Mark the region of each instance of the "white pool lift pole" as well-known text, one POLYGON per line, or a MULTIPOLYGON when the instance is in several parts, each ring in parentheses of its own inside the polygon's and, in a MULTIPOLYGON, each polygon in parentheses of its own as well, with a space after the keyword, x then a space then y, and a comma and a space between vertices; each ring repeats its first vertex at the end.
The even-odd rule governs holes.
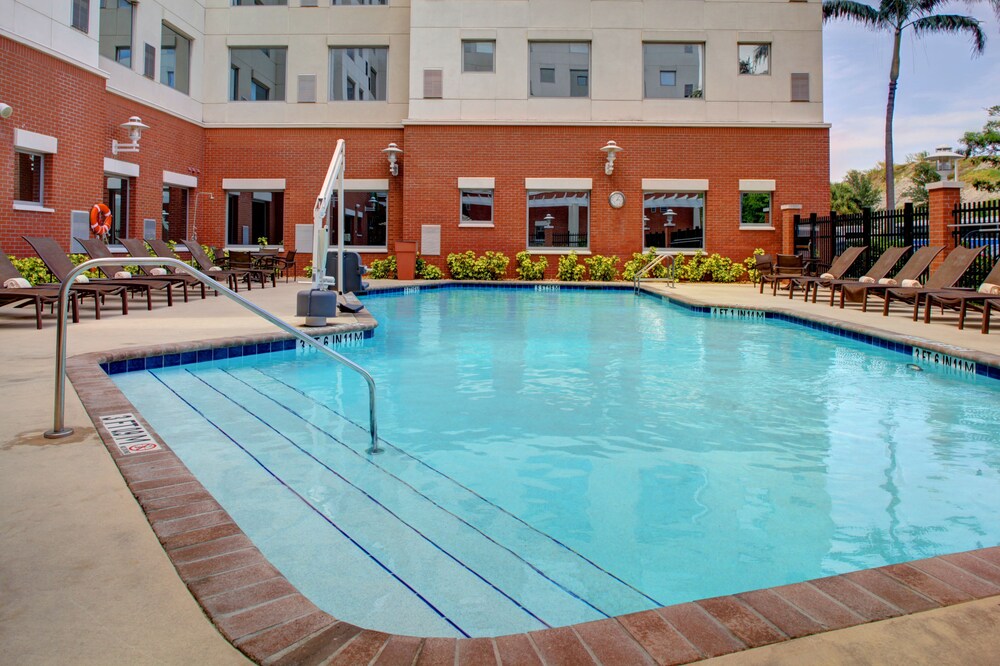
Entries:
POLYGON ((338 291, 342 291, 343 279, 344 229, 344 176, 346 153, 346 145, 344 139, 339 139, 314 208, 314 230, 312 290, 323 290, 336 285, 338 291), (326 275, 327 252, 329 243, 329 230, 324 221, 328 213, 335 184, 337 189, 338 213, 337 217, 338 239, 338 255, 336 277, 332 278, 326 275))

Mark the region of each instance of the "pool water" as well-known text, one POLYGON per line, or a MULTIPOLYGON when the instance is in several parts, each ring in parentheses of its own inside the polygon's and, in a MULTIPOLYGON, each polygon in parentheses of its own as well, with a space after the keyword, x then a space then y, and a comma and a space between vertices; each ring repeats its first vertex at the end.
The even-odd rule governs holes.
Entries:
POLYGON ((361 378, 311 351, 287 351, 113 376, 125 394, 280 571, 317 605, 340 619, 382 631, 433 636, 489 636, 571 624, 695 599, 755 589, 1000 543, 1000 522, 994 514, 1000 476, 1000 381, 941 370, 913 371, 909 356, 785 322, 718 319, 632 292, 443 289, 365 299, 380 325, 371 339, 340 350, 377 379, 383 454, 367 455, 367 391, 361 378))

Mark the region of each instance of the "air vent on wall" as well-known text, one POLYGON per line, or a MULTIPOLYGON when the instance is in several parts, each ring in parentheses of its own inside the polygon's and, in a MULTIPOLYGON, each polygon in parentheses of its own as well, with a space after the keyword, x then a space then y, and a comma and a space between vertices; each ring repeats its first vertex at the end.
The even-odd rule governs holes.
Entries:
POLYGON ((809 73, 791 73, 791 101, 806 102, 810 101, 809 78, 809 73))
POLYGON ((424 92, 423 97, 426 99, 440 99, 443 95, 442 88, 443 72, 439 69, 424 69, 424 92))
POLYGON ((156 48, 146 42, 144 52, 145 56, 144 61, 144 76, 150 79, 155 79, 155 68, 156 48))
POLYGON ((317 101, 316 86, 317 77, 314 75, 298 75, 297 101, 300 103, 314 103, 317 101))

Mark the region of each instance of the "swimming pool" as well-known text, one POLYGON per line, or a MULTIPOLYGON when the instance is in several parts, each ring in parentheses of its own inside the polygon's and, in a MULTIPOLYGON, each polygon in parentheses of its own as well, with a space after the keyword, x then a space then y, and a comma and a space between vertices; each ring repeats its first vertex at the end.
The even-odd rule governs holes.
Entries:
POLYGON ((715 319, 630 292, 562 293, 451 289, 367 299, 381 326, 374 337, 346 351, 379 381, 383 454, 366 457, 366 394, 359 380, 313 356, 294 351, 115 376, 122 390, 277 567, 313 601, 339 618, 386 631, 427 635, 494 635, 574 623, 697 598, 774 585, 997 543, 1000 529, 990 512, 998 481, 998 381, 937 371, 913 372, 908 356, 781 322, 715 319))

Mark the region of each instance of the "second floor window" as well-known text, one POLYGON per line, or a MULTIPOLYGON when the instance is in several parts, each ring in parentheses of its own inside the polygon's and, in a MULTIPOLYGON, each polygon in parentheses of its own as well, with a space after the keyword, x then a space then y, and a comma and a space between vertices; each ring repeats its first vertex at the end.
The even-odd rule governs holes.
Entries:
POLYGON ((590 44, 586 42, 529 42, 529 97, 589 97, 590 44))
POLYGON ((704 60, 704 49, 702 44, 686 43, 643 43, 643 65, 644 97, 665 99, 699 98, 704 96, 703 64, 704 60))
POLYGON ((127 67, 131 67, 134 4, 128 0, 101 0, 100 9, 99 54, 113 60, 127 67))
POLYGON ((740 75, 766 75, 770 74, 770 44, 754 44, 742 43, 738 45, 738 70, 740 75))
POLYGON ((388 47, 337 47, 330 49, 331 66, 330 97, 331 101, 367 101, 374 100, 385 101, 387 92, 387 75, 388 47))
POLYGON ((283 47, 235 47, 230 49, 231 60, 230 83, 230 101, 281 101, 285 99, 286 72, 286 57, 287 49, 283 47))
POLYGON ((176 31, 164 23, 162 29, 160 79, 161 83, 186 94, 189 94, 189 81, 191 46, 191 40, 176 31))
POLYGON ((463 41, 463 72, 494 72, 494 62, 495 42, 491 41, 463 41))

